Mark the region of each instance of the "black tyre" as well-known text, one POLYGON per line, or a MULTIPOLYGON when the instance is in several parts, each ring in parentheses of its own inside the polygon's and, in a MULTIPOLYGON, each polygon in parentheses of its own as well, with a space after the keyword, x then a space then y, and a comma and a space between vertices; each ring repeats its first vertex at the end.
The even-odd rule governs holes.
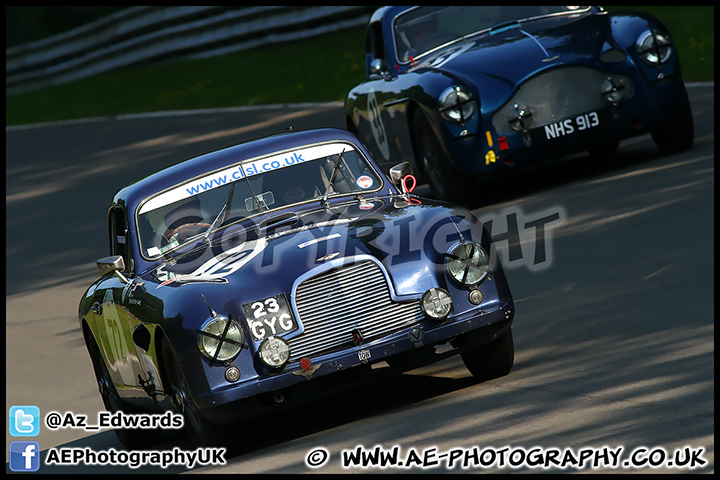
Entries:
POLYGON ((683 87, 681 106, 676 116, 659 128, 651 132, 652 138, 656 144, 664 154, 676 154, 690 149, 694 141, 694 126, 692 112, 687 92, 683 87))
POLYGON ((471 350, 461 353, 461 357, 466 367, 475 378, 479 381, 485 381, 508 375, 513 367, 514 361, 514 343, 511 330, 509 327, 507 331, 500 337, 493 341, 471 350))
POLYGON ((178 412, 184 416, 184 429, 193 444, 197 447, 223 445, 221 426, 214 423, 204 417, 195 404, 190 393, 188 386, 179 364, 172 350, 167 342, 163 340, 162 347, 162 355, 166 378, 166 391, 171 397, 172 402, 178 412))
MULTIPOLYGON (((107 368, 98 346, 91 333, 87 331, 86 338, 86 343, 93 365, 99 390, 104 404, 107 411, 114 413, 120 411, 127 413, 142 413, 130 408, 127 404, 119 395, 107 368)), ((146 429, 126 429, 114 428, 114 431, 120 442, 129 449, 136 449, 145 448, 156 443, 160 438, 162 432, 159 428, 150 430, 146 429)))
POLYGON ((431 190, 433 197, 438 200, 464 204, 471 196, 472 185, 466 176, 456 170, 447 157, 441 147, 427 120, 422 114, 417 114, 413 123, 413 137, 415 162, 421 171, 431 190))

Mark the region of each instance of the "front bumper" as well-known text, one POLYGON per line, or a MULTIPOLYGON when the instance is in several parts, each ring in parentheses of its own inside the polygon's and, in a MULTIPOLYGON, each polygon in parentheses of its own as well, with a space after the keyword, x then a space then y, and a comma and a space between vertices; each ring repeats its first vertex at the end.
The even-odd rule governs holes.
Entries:
POLYGON ((514 306, 510 303, 501 303, 492 311, 475 311, 472 315, 428 329, 415 326, 378 340, 342 351, 314 358, 312 364, 302 369, 298 363, 286 365, 282 373, 260 379, 218 388, 195 398, 196 405, 208 419, 216 423, 232 421, 248 416, 255 409, 264 409, 273 403, 273 398, 288 398, 298 390, 313 390, 317 382, 311 382, 332 374, 394 358, 413 368, 433 363, 489 342, 510 328, 514 315, 514 306), (451 348, 436 354, 435 347, 450 342, 451 348))

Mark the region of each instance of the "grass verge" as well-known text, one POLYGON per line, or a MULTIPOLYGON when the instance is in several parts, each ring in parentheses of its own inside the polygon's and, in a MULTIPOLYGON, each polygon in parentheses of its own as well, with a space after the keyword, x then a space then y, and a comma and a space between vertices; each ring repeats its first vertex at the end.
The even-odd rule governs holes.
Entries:
MULTIPOLYGON (((128 67, 87 78, 26 93, 6 96, 6 125, 17 125, 51 121, 157 111, 228 107, 269 104, 339 101, 343 100, 348 90, 364 79, 364 27, 358 27, 301 41, 269 46, 201 60, 190 60, 128 67)), ((653 14, 666 24, 677 42, 685 81, 710 81, 714 79, 714 7, 607 7, 608 10, 628 10, 643 11, 653 14)))

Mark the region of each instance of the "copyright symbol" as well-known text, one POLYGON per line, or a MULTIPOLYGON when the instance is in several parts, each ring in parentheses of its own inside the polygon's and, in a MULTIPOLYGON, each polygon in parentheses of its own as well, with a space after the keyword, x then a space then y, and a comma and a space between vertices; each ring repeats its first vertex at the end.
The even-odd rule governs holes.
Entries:
POLYGON ((329 458, 329 453, 326 449, 322 448, 317 448, 309 452, 306 457, 306 463, 308 467, 315 468, 322 466, 326 463, 329 458))
POLYGON ((54 429, 58 427, 61 423, 62 422, 62 418, 60 414, 55 412, 50 412, 46 417, 46 424, 48 428, 54 429))

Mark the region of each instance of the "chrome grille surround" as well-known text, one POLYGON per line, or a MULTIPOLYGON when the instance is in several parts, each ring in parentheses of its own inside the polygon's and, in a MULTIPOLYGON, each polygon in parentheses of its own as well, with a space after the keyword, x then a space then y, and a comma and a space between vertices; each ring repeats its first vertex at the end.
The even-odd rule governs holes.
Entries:
POLYGON ((303 280, 296 287, 293 297, 293 303, 303 329, 302 333, 288 340, 291 351, 289 362, 294 362, 306 357, 313 357, 349 346, 353 340, 352 331, 357 328, 362 333, 365 343, 401 330, 415 324, 424 318, 419 300, 403 302, 394 301, 391 296, 387 279, 380 265, 372 260, 362 260, 355 263, 344 264, 303 280))
POLYGON ((579 66, 570 66, 550 69, 532 77, 523 83, 514 94, 492 117, 493 126, 499 135, 511 134, 515 132, 507 119, 517 115, 515 105, 528 108, 532 115, 532 123, 528 128, 536 128, 585 113, 602 109, 610 105, 601 93, 601 87, 604 81, 611 77, 616 84, 623 84, 628 91, 625 96, 629 96, 632 89, 632 80, 624 75, 606 73, 592 68, 579 66))

